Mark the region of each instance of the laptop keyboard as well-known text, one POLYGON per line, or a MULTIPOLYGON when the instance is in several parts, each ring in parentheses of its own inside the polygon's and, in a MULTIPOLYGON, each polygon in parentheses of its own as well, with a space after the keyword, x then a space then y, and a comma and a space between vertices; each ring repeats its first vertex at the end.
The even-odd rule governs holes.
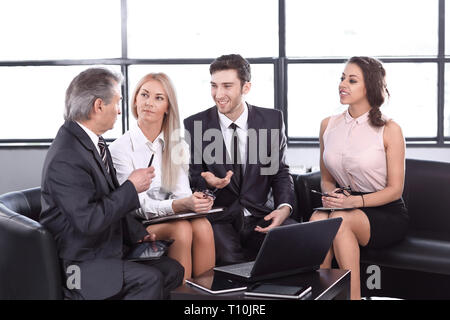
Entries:
POLYGON ((251 271, 253 267, 254 263, 255 262, 250 262, 246 263, 238 264, 234 265, 230 265, 221 267, 222 270, 235 274, 237 274, 250 277, 249 276, 251 275, 251 271))

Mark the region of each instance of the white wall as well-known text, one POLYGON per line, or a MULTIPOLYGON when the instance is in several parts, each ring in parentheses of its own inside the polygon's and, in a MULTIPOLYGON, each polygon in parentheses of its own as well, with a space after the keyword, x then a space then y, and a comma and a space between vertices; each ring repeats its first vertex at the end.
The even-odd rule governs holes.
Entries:
MULTIPOLYGON (((0 149, 0 194, 11 191, 40 186, 42 166, 48 149, 0 149)), ((318 168, 319 160, 319 148, 289 148, 287 158, 293 173, 299 172, 303 172, 306 168, 311 167, 314 169, 318 168)), ((406 154, 407 158, 421 159, 450 162, 450 148, 407 148, 406 154)))
MULTIPOLYGON (((319 148, 290 148, 288 151, 288 161, 291 167, 291 172, 303 172, 305 168, 309 168, 310 167, 318 169, 319 165, 319 159, 320 155, 319 148)), ((450 162, 450 148, 424 148, 410 147, 406 149, 406 158, 428 160, 447 162, 450 162)))
POLYGON ((41 182, 41 172, 47 149, 0 149, 0 194, 11 191, 19 190, 33 187, 40 186, 41 182))

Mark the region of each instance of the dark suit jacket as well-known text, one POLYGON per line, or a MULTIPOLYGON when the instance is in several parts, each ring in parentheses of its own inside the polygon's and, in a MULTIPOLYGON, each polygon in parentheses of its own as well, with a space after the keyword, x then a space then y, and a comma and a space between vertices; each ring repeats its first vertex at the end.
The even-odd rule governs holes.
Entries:
MULTIPOLYGON (((211 222, 220 221, 230 221, 233 215, 239 214, 244 206, 256 217, 264 217, 280 204, 287 203, 294 207, 294 187, 292 178, 289 173, 289 168, 286 162, 286 152, 287 142, 282 114, 279 110, 261 108, 248 104, 248 125, 249 133, 253 128, 256 133, 256 139, 248 143, 246 167, 241 188, 237 185, 234 174, 229 185, 223 189, 218 191, 215 205, 229 207, 223 214, 215 214, 208 217, 211 222), (274 145, 277 149, 278 155, 277 159, 279 164, 278 169, 274 174, 268 175, 261 174, 261 169, 268 169, 271 165, 259 156, 261 147, 267 151, 261 153, 271 155, 271 146, 272 136, 276 139, 274 145), (260 132, 265 133, 260 129, 267 129, 267 139, 261 139, 260 132), (268 195, 272 189, 273 203, 268 203, 268 195), (271 129, 276 129, 279 135, 273 135, 271 129), (258 156, 254 154, 256 149, 258 156), (252 158, 257 160, 251 162, 252 158)), ((212 141, 203 141, 204 132, 209 129, 216 129, 220 131, 220 126, 217 108, 215 106, 202 112, 196 114, 184 120, 184 125, 190 136, 191 163, 189 173, 192 188, 203 189, 207 187, 205 181, 199 174, 204 171, 209 171, 220 177, 224 177, 227 171, 232 169, 224 143, 221 148, 224 150, 222 159, 219 153, 214 154, 216 162, 209 165, 209 160, 205 158, 204 150, 212 141), (196 159, 201 159, 200 163, 196 163, 196 159), (199 121, 201 125, 201 130, 198 129, 199 121), (197 127, 193 126, 197 121, 197 127)))
MULTIPOLYGON (((135 243, 147 233, 144 227, 127 213, 140 207, 138 196, 132 183, 128 180, 120 186, 114 174, 108 174, 96 148, 87 134, 77 123, 67 120, 59 130, 48 152, 43 167, 41 191, 42 212, 39 221, 54 235, 59 253, 65 273, 69 265, 79 266, 81 273, 81 288, 79 292, 85 299, 103 299, 114 295, 123 287, 123 264, 122 259, 124 243, 135 243)), ((109 168, 113 168, 112 162, 109 168)))

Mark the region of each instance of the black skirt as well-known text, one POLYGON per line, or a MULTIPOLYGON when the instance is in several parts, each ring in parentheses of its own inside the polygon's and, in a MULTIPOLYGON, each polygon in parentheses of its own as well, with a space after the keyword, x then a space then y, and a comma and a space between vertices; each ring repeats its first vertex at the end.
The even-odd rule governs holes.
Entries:
MULTIPOLYGON (((402 198, 384 205, 376 207, 364 207, 359 209, 365 213, 368 218, 370 225, 370 238, 368 244, 364 247, 371 248, 381 248, 390 246, 402 240, 406 236, 409 220, 407 209, 402 198)), ((356 195, 360 193, 353 192, 352 195, 356 195)))

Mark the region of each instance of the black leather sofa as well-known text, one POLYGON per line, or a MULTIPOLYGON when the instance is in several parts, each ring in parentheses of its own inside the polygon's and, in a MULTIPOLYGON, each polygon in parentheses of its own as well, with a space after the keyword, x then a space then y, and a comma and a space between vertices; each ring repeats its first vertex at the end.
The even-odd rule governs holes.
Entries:
MULTIPOLYGON (((408 235, 403 241, 389 248, 374 250, 361 249, 361 287, 363 296, 385 296, 412 299, 450 299, 450 163, 445 163, 407 159, 405 185, 403 196, 409 210, 410 222, 408 235), (380 267, 381 289, 367 289, 366 280, 372 275, 366 273, 367 267, 372 265, 380 267)), ((57 256, 56 247, 53 237, 37 221, 41 209, 40 198, 40 187, 26 190, 8 193, 0 196, 0 299, 62 299, 61 281, 62 277, 57 256)), ((298 175, 293 175, 296 195, 293 217, 299 221, 308 221, 315 207, 320 206, 320 197, 311 193, 310 189, 320 189, 320 172, 298 175)))
MULTIPOLYGON (((381 249, 361 249, 361 287, 363 296, 382 296, 412 299, 450 299, 450 163, 407 159, 406 166, 405 184, 403 197, 407 206, 410 219, 409 231, 405 239, 392 247, 381 249), (367 280, 372 283, 373 270, 367 268, 372 265, 380 267, 380 289, 368 289, 367 280)), ((320 172, 316 172, 294 176, 298 205, 298 218, 308 222, 314 207, 319 207, 321 203, 320 197, 310 192, 311 189, 320 190, 320 172)))
POLYGON ((55 241, 52 236, 42 225, 37 222, 41 210, 40 187, 21 191, 11 192, 0 196, 0 300, 25 299, 41 300, 46 299, 62 299, 61 273, 57 256, 55 241))

